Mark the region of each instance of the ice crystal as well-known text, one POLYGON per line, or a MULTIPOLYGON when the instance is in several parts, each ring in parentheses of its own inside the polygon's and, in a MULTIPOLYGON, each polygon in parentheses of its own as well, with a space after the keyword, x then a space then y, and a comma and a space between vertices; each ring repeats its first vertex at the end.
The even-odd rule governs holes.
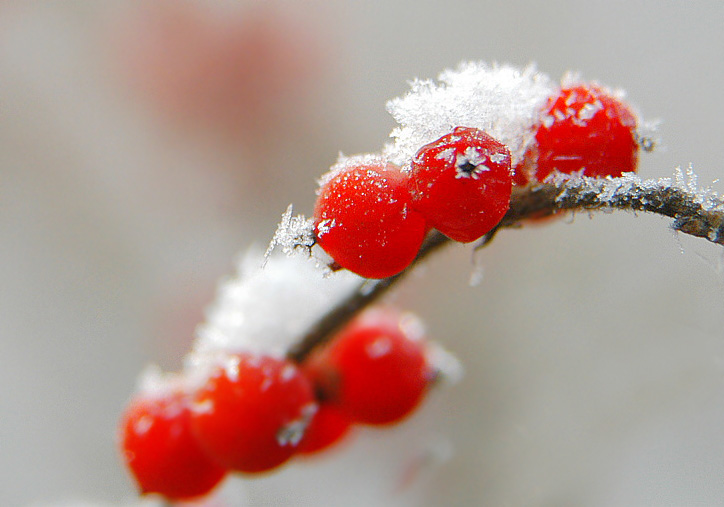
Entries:
MULTIPOLYGON (((691 165, 689 165, 686 170, 682 170, 679 166, 675 170, 672 186, 687 192, 693 196, 694 202, 701 205, 703 209, 707 211, 720 210, 724 210, 724 202, 720 196, 710 187, 701 188, 698 183, 698 178, 691 165)), ((672 181, 667 179, 668 182, 672 181)))
POLYGON ((264 264, 277 246, 281 247, 283 253, 290 255, 295 251, 300 249, 309 252, 315 242, 315 238, 313 228, 313 221, 302 215, 293 216, 293 206, 291 203, 282 215, 281 220, 267 249, 264 255, 264 264))

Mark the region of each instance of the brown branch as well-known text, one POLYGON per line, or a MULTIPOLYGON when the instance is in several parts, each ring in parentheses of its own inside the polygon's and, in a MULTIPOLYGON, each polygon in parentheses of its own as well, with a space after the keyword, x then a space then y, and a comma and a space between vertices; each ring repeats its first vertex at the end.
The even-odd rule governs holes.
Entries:
POLYGON ((672 186, 668 180, 643 180, 633 177, 611 178, 583 178, 560 179, 554 183, 514 189, 510 210, 501 223, 502 228, 514 225, 526 218, 533 216, 564 210, 594 210, 617 209, 648 212, 673 218, 672 228, 690 235, 703 238, 724 246, 724 201, 711 192, 697 192, 693 187, 688 189, 682 185, 672 186))
MULTIPOLYGON (((476 248, 488 245, 499 229, 518 226, 525 219, 553 214, 558 211, 575 210, 594 210, 617 209, 648 212, 674 218, 673 229, 720 244, 724 246, 724 202, 713 193, 697 192, 691 181, 687 189, 679 180, 674 187, 669 180, 641 180, 633 175, 619 178, 613 178, 561 177, 549 183, 514 188, 509 210, 498 226, 487 234, 476 248)), ((418 262, 451 241, 439 232, 432 231, 423 245, 413 264, 401 273, 386 279, 365 281, 355 292, 325 314, 290 352, 289 357, 296 361, 301 361, 315 348, 325 343, 357 313, 379 298, 397 282, 403 278, 418 262)))
MULTIPOLYGON (((301 361, 316 347, 327 342, 331 337, 337 331, 362 309, 378 299, 394 284, 410 272, 409 268, 394 276, 378 280, 368 280, 361 284, 358 289, 323 316, 320 320, 315 323, 299 343, 293 347, 288 354, 290 358, 296 361, 301 361)), ((436 231, 432 231, 427 237, 416 258, 413 262, 413 265, 451 240, 436 231)))

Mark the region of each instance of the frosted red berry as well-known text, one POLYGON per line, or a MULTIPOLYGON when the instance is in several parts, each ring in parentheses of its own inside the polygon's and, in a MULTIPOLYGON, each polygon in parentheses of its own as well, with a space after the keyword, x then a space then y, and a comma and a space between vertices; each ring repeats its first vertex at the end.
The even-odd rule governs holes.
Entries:
POLYGON ((512 183, 510 152, 506 146, 479 129, 456 127, 453 132, 421 148, 412 159, 410 185, 413 201, 413 208, 423 214, 430 224, 451 239, 462 242, 471 242, 481 237, 498 224, 509 208, 512 183))
POLYGON ((630 107, 617 97, 595 84, 580 84, 576 86, 563 88, 559 94, 549 99, 536 134, 537 159, 534 178, 541 182, 554 171, 569 174, 578 172, 591 177, 620 176, 623 172, 634 172, 637 166, 638 148, 635 133, 637 119, 630 107))
POLYGON ((320 187, 314 210, 314 230, 318 243, 340 266, 367 278, 384 278, 398 273, 406 268, 416 256, 427 231, 425 219, 411 208, 411 200, 408 188, 408 176, 397 167, 382 160, 370 160, 351 164, 338 170, 320 187))
POLYGON ((192 432, 188 397, 184 392, 177 391, 165 393, 145 393, 137 396, 129 405, 123 415, 120 427, 122 454, 128 467, 132 473, 141 493, 157 493, 171 500, 184 500, 204 495, 213 489, 225 476, 226 470, 214 462, 201 448, 192 432))
POLYGON ((369 310, 351 322, 335 336, 326 348, 310 358, 307 370, 328 403, 336 405, 356 422, 378 425, 397 422, 412 412, 420 403, 434 375, 425 358, 425 344, 419 335, 419 326, 409 318, 389 309, 369 310))
POLYGON ((299 446, 298 452, 301 454, 313 454, 330 447, 342 440, 349 430, 352 422, 349 416, 333 405, 326 403, 321 403, 317 412, 314 416, 305 432, 304 436, 299 446))
POLYGON ((230 357, 217 367, 204 386, 195 394, 192 406, 192 427, 201 445, 210 456, 225 467, 235 471, 253 473, 273 469, 286 461, 294 454, 308 424, 316 409, 312 387, 309 381, 294 364, 284 359, 248 354, 238 354, 230 357))

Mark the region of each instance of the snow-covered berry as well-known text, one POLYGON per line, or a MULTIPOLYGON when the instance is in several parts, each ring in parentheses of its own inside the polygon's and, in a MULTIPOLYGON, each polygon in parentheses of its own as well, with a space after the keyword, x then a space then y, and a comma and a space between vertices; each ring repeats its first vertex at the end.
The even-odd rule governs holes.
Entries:
POLYGON ((530 154, 527 167, 516 168, 516 184, 524 184, 530 180, 542 181, 554 171, 566 174, 580 173, 591 177, 620 176, 625 172, 634 172, 637 166, 638 148, 636 137, 637 118, 630 107, 614 94, 595 84, 578 84, 560 90, 558 94, 549 98, 536 133, 536 148, 530 154))

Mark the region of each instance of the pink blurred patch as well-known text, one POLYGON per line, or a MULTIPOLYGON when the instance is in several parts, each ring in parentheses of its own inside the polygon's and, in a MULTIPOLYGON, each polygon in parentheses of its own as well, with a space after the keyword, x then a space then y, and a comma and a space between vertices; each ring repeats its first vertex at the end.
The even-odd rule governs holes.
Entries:
POLYGON ((302 17, 278 7, 257 4, 229 11, 215 11, 208 6, 172 1, 161 1, 141 4, 130 17, 121 22, 117 42, 118 52, 124 71, 132 86, 162 114, 182 124, 223 130, 251 141, 283 123, 291 116, 299 114, 297 108, 306 101, 314 81, 323 66, 322 44, 317 39, 319 29, 302 17))

